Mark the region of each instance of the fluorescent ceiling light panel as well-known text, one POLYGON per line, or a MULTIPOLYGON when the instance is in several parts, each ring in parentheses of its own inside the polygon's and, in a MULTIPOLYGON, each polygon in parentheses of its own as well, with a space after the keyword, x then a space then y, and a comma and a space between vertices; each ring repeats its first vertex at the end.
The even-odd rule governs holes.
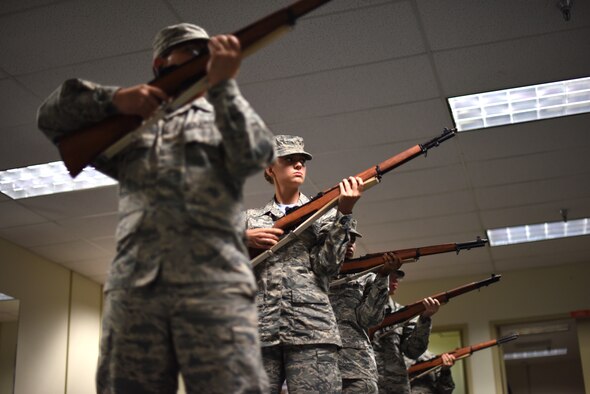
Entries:
POLYGON ((0 192, 14 199, 17 199, 93 188, 117 184, 115 180, 99 172, 91 167, 87 167, 75 178, 71 178, 63 163, 62 161, 50 163, 0 171, 0 192))
POLYGON ((448 102, 458 131, 464 131, 524 122, 572 115, 590 112, 590 77, 576 79, 488 92, 450 98, 448 102))
POLYGON ((534 351, 518 352, 508 353, 504 354, 504 360, 514 360, 536 358, 554 356, 567 355, 567 348, 557 348, 555 349, 534 351))
POLYGON ((553 239, 586 235, 590 234, 590 218, 582 218, 582 219, 545 223, 494 229, 487 229, 487 236, 491 246, 499 246, 553 239))

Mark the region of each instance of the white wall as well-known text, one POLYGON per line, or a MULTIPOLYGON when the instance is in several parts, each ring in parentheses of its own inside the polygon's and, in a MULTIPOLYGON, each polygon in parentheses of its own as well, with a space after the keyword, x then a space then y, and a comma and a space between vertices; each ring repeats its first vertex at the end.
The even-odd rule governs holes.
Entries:
MULTIPOLYGON (((519 271, 503 272, 501 281, 483 289, 453 299, 434 316, 433 322, 434 326, 446 326, 467 325, 467 344, 478 343, 497 337, 493 327, 498 322, 513 321, 539 317, 568 316, 570 311, 590 309, 590 288, 587 283, 590 276, 590 264, 578 264, 519 271)), ((497 348, 490 351, 481 351, 466 359, 470 393, 477 394, 502 393, 497 358, 497 348)), ((449 278, 417 282, 402 282, 395 299, 402 304, 414 302, 426 296, 454 288, 467 283, 484 279, 486 275, 449 278)), ((590 329, 584 332, 578 331, 582 359, 589 360, 590 329)), ((585 372, 586 386, 590 380, 590 372, 585 372)))
POLYGON ((8 321, 4 322, 0 322, 0 394, 11 394, 14 389, 14 366, 16 354, 16 343, 18 324, 16 321, 8 321))
POLYGON ((100 285, 23 249, 7 241, 0 239, 0 291, 20 300, 20 307, 16 364, 15 394, 45 393, 50 394, 74 394, 94 393, 94 374, 98 352, 100 309, 102 293, 100 285))
POLYGON ((99 351, 100 323, 102 304, 101 289, 96 283, 84 277, 75 274, 72 284, 72 289, 70 323, 70 329, 68 353, 67 393, 95 393, 94 383, 96 367, 99 351))

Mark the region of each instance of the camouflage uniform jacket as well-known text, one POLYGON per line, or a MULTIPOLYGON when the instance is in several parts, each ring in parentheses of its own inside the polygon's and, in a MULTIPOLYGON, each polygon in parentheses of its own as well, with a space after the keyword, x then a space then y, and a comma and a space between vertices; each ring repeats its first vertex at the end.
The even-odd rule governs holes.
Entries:
MULTIPOLYGON (((258 290, 256 298, 259 317, 259 328, 262 346, 287 345, 327 344, 341 345, 337 324, 328 295, 329 279, 336 275, 344 258, 348 241, 351 216, 342 214, 333 209, 305 230, 298 238, 279 250, 254 269, 258 290)), ((271 228, 274 221, 284 216, 274 198, 262 209, 251 209, 246 212, 247 228, 271 228)), ((301 193, 298 205, 303 204, 309 200, 301 193)))
POLYGON ((383 320, 388 299, 388 277, 378 276, 371 272, 345 284, 330 289, 330 300, 335 313, 342 342, 342 348, 339 352, 339 368, 343 379, 368 379, 377 382, 377 370, 374 353, 367 333, 368 329, 378 324, 383 320))
MULTIPOLYGON (((440 368, 411 381, 411 394, 451 394, 455 388, 455 384, 452 378, 451 370, 448 368, 440 368)), ((416 360, 410 360, 409 366, 415 363, 427 361, 437 356, 435 354, 427 350, 416 360)))
MULTIPOLYGON (((410 394, 410 385, 404 356, 412 359, 416 359, 427 349, 431 326, 431 318, 424 318, 416 317, 412 319, 397 325, 385 327, 375 332, 372 342, 377 364, 379 377, 379 391, 385 393, 396 393, 410 394)), ((394 312, 404 306, 395 302, 390 299, 386 308, 386 314, 394 312)))
MULTIPOLYGON (((117 249, 105 290, 143 286, 159 277, 163 283, 178 284, 206 283, 245 284, 254 291, 254 280, 245 248, 241 221, 243 185, 248 176, 263 169, 273 158, 272 134, 242 96, 235 81, 229 80, 220 83, 209 90, 206 99, 202 97, 178 109, 138 136, 130 146, 109 160, 101 157, 93 163, 99 170, 119 181, 119 221, 116 233, 117 249)), ((89 125, 116 113, 112 100, 117 87, 107 87, 81 80, 76 79, 67 81, 50 95, 38 111, 38 125, 54 143, 60 136, 89 125)))

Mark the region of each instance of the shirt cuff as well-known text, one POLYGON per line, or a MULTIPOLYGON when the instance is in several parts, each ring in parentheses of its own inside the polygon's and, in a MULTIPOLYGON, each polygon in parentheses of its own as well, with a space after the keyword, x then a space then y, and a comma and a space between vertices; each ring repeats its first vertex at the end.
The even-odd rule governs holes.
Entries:
POLYGON ((99 106, 101 112, 107 116, 116 115, 118 111, 113 102, 114 94, 121 88, 114 86, 102 86, 96 88, 94 92, 94 98, 99 106))

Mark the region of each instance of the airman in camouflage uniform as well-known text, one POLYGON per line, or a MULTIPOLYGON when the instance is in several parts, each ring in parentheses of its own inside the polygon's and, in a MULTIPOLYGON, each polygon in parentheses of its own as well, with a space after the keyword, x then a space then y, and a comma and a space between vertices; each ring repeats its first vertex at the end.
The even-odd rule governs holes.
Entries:
MULTIPOLYGON (((411 394, 450 394, 454 391, 455 387, 450 368, 454 363, 454 357, 447 353, 441 355, 443 362, 443 366, 418 378, 411 380, 411 394)), ((408 367, 416 363, 428 361, 436 357, 436 355, 428 350, 417 359, 409 363, 408 367)))
MULTIPOLYGON (((336 321, 328 296, 329 279, 336 275, 343 260, 348 242, 352 208, 360 196, 363 181, 354 177, 341 182, 338 210, 333 209, 308 228, 295 240, 278 251, 254 268, 258 287, 257 300, 263 361, 269 380, 272 393, 279 393, 285 379, 290 394, 305 393, 340 393, 341 381, 337 365, 337 350, 341 344, 336 321)), ((298 191, 305 178, 306 171, 305 162, 312 156, 304 150, 302 137, 281 135, 275 137, 275 149, 278 160, 265 170, 265 176, 275 187, 275 196, 265 207, 246 211, 248 246, 264 249, 276 244, 283 230, 272 228, 273 222, 284 216, 286 207, 302 205, 309 199, 298 191)))
MULTIPOLYGON (((426 309, 420 316, 399 324, 382 328, 374 333, 372 343, 375 354, 379 378, 379 393, 410 394, 410 385, 404 356, 415 360, 427 349, 431 326, 431 316, 437 312, 440 305, 437 299, 427 298, 422 301, 426 309)), ((404 307, 390 298, 386 310, 386 314, 394 312, 404 307)), ((398 276, 390 275, 390 295, 394 294, 398 286, 398 276)))
MULTIPOLYGON (((198 98, 169 114, 138 136, 131 145, 110 159, 99 157, 93 165, 119 181, 119 223, 117 229, 117 250, 105 287, 105 302, 97 383, 98 393, 176 393, 180 371, 188 393, 261 393, 267 391, 267 381, 261 362, 255 303, 255 284, 243 238, 244 227, 241 221, 243 185, 247 177, 265 168, 273 159, 272 135, 241 94, 233 77, 239 68, 240 44, 234 36, 208 37, 204 30, 194 25, 180 24, 165 28, 157 34, 154 43, 154 70, 158 73, 189 60, 208 45, 210 53, 207 96, 198 98)), ((42 105, 38 114, 38 126, 55 142, 64 135, 118 113, 149 117, 168 95, 152 85, 139 85, 128 88, 110 87, 76 79, 66 81, 42 105)))
MULTIPOLYGON (((393 254, 387 256, 383 272, 366 274, 343 284, 331 287, 329 295, 336 317, 342 342, 342 346, 338 355, 338 362, 340 373, 342 377, 342 393, 377 394, 378 390, 377 381, 378 381, 377 368, 373 351, 367 332, 369 328, 379 324, 383 319, 388 298, 388 274, 398 269, 401 263, 398 257, 393 254)), ((352 219, 350 232, 351 238, 347 249, 346 258, 351 259, 354 255, 356 237, 363 237, 356 229, 356 220, 352 219)), ((339 274, 338 279, 345 277, 339 274)))

